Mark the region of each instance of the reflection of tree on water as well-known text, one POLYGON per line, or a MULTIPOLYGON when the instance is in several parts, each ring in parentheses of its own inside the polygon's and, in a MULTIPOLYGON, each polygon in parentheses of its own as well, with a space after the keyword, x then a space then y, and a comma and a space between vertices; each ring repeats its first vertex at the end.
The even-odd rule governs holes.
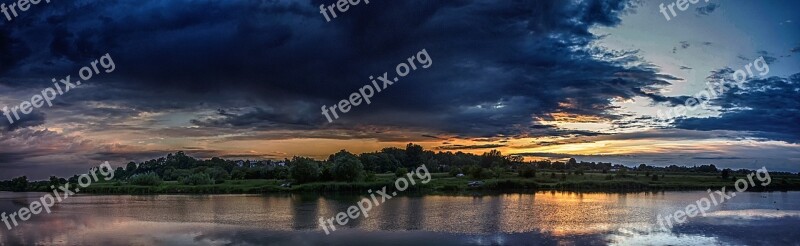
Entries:
POLYGON ((483 222, 482 224, 483 228, 481 232, 491 233, 492 232, 500 231, 500 227, 502 215, 503 202, 500 195, 487 196, 489 197, 475 198, 482 200, 480 201, 487 204, 479 207, 484 208, 481 212, 480 218, 483 222))
POLYGON ((292 228, 298 230, 319 229, 318 221, 319 206, 322 201, 320 195, 316 194, 300 193, 302 194, 293 194, 290 196, 291 202, 291 210, 293 217, 292 218, 293 223, 292 228))

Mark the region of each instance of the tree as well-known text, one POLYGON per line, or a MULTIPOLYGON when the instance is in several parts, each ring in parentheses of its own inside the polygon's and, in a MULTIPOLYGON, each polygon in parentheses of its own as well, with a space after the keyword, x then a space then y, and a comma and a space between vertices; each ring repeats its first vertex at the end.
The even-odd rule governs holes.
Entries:
POLYGON ((508 157, 508 159, 511 163, 516 164, 521 164, 523 162, 524 158, 523 156, 516 155, 512 155, 508 157))
POLYGON ((499 178, 501 177, 504 172, 505 174, 505 169, 503 167, 499 166, 496 166, 491 169, 494 175, 493 176, 497 178, 499 178))
POLYGON ((114 172, 114 179, 120 180, 121 179, 126 176, 126 172, 124 168, 120 167, 117 167, 114 172))
POLYGON ((423 164, 423 156, 424 150, 422 146, 410 143, 406 146, 406 156, 407 160, 404 164, 405 167, 410 168, 415 168, 420 165, 423 164))
POLYGON ((722 170, 721 175, 722 179, 728 179, 732 170, 728 168, 722 170))
POLYGON ((283 166, 276 166, 271 172, 271 174, 272 178, 279 179, 285 179, 289 177, 289 170, 287 167, 283 166))
POLYGON ((500 166, 506 164, 505 162, 505 158, 503 157, 501 152, 497 150, 491 150, 490 152, 484 153, 481 157, 480 163, 481 167, 486 168, 490 168, 496 166, 500 166))
POLYGON ((402 165, 398 159, 397 159, 392 155, 385 153, 380 153, 376 155, 378 158, 376 164, 377 162, 377 172, 382 173, 395 170, 402 165))
POLYGON ((359 159, 354 155, 344 150, 342 150, 335 154, 333 158, 334 165, 333 168, 333 175, 336 180, 341 181, 351 182, 358 181, 362 179, 364 175, 363 165, 359 159))
POLYGON ((49 186, 53 187, 54 189, 60 186, 61 184, 59 178, 55 176, 51 176, 49 179, 49 186))
POLYGON ((575 160, 577 159, 571 158, 567 161, 566 166, 566 168, 575 168, 577 165, 577 161, 575 160))
POLYGON ((29 183, 26 176, 21 176, 23 177, 12 178, 10 186, 11 186, 11 190, 15 192, 22 192, 27 191, 29 183))
POLYGON ((134 162, 129 162, 126 167, 125 169, 126 173, 130 175, 134 174, 137 168, 137 164, 134 162))
POLYGON ((303 157, 299 157, 295 156, 290 162, 290 176, 299 183, 303 183, 312 182, 316 181, 320 176, 321 172, 320 168, 317 162, 312 159, 303 157))
POLYGON ((364 165, 365 171, 370 172, 374 172, 378 171, 378 163, 380 158, 377 153, 362 153, 359 157, 363 165, 364 165))

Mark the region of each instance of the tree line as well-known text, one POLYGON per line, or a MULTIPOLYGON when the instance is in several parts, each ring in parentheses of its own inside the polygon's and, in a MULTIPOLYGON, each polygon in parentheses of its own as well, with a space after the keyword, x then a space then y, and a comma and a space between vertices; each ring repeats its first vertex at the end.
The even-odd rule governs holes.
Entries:
MULTIPOLYGON (((378 151, 356 155, 345 150, 332 154, 325 160, 317 160, 305 157, 295 157, 291 159, 254 161, 228 160, 216 157, 208 159, 198 159, 187 155, 183 152, 171 153, 166 156, 138 163, 129 161, 126 166, 115 168, 114 177, 116 181, 137 185, 157 185, 164 181, 175 181, 187 185, 202 185, 223 183, 228 180, 265 179, 292 180, 298 183, 329 181, 354 182, 359 181, 373 181, 377 173, 395 173, 404 170, 412 170, 423 164, 433 172, 449 172, 453 177, 461 174, 480 179, 496 177, 505 172, 518 172, 519 176, 526 177, 535 176, 537 170, 559 170, 581 174, 585 171, 600 171, 604 173, 611 171, 626 170, 659 173, 671 172, 722 173, 723 178, 740 173, 744 174, 752 171, 744 169, 736 170, 726 169, 720 170, 712 164, 691 167, 672 165, 664 167, 656 167, 643 164, 632 167, 600 162, 577 162, 573 157, 566 162, 545 160, 525 162, 523 156, 513 155, 503 155, 500 151, 492 150, 479 155, 461 152, 437 152, 426 150, 420 145, 410 143, 404 148, 388 147, 378 151)), ((49 180, 31 182, 24 176, 5 181, 0 181, 0 190, 14 191, 41 190, 67 183, 77 183, 78 175, 66 179, 53 176, 49 180)))

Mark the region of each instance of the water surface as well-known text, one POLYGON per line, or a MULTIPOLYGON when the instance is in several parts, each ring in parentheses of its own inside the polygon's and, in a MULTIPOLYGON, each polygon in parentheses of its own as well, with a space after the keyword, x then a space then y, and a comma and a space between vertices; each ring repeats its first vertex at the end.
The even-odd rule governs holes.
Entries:
MULTIPOLYGON (((0 244, 7 245, 329 245, 550 245, 563 244, 600 245, 750 245, 754 244, 797 245, 800 241, 800 192, 742 193, 725 203, 713 208, 706 216, 696 217, 665 231, 658 227, 656 216, 670 214, 709 195, 705 192, 603 193, 540 192, 533 194, 517 194, 458 196, 429 195, 396 197, 371 210, 368 218, 359 218, 327 235, 318 226, 319 217, 329 218, 355 204, 360 198, 356 196, 286 195, 168 195, 146 196, 73 196, 53 208, 53 213, 36 215, 9 231, 0 223, 0 244)), ((0 211, 11 213, 39 198, 43 193, 0 193, 0 211)))

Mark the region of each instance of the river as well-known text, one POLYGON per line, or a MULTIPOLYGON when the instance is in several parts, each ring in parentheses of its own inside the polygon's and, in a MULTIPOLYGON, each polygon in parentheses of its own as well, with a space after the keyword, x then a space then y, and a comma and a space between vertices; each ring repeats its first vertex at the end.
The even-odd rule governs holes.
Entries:
MULTIPOLYGON (((53 207, 52 212, 35 215, 10 230, 0 223, 0 244, 5 245, 416 245, 646 245, 798 245, 800 241, 800 192, 742 193, 698 216, 665 230, 659 226, 657 216, 673 214, 700 199, 709 196, 707 192, 592 193, 548 192, 522 194, 468 195, 427 195, 394 197, 369 211, 369 217, 352 220, 326 235, 319 225, 319 217, 329 218, 357 203, 361 197, 349 195, 291 194, 277 195, 204 195, 102 196, 86 195, 72 196, 53 207)), ((45 193, 20 193, 0 192, 0 211, 10 214, 38 199, 45 193)))

